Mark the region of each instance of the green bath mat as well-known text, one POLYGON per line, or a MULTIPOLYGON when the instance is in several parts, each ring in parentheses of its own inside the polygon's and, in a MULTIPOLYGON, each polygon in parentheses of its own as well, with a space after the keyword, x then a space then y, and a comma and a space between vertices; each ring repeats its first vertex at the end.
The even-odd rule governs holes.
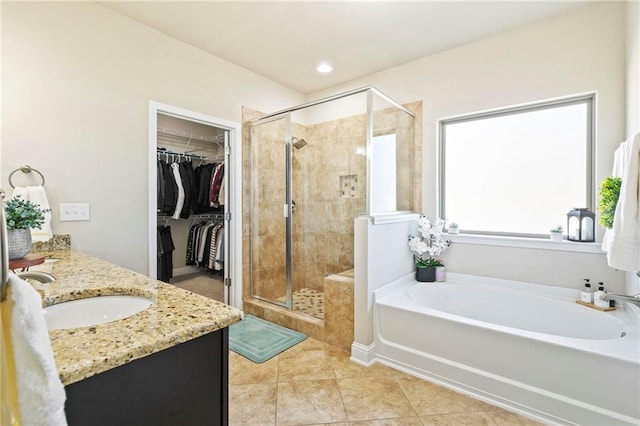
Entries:
POLYGON ((229 348, 235 352, 247 358, 256 363, 262 363, 289 348, 306 339, 306 335, 269 322, 256 317, 252 315, 245 315, 243 320, 237 323, 233 324, 229 327, 229 348))

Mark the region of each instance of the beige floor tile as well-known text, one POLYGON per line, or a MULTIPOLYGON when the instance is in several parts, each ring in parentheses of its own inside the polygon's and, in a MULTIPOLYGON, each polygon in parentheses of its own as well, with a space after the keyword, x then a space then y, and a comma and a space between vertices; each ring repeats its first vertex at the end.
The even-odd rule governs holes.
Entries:
POLYGON ((420 418, 425 426, 489 426, 493 425, 490 414, 486 412, 475 412, 471 413, 460 413, 422 417, 420 418))
POLYGON ((498 409, 499 410, 490 412, 491 417, 494 425, 499 426, 528 426, 543 425, 543 423, 524 417, 518 414, 507 411, 506 410, 498 409))
POLYGON ((494 410, 497 408, 488 404, 421 379, 406 375, 396 376, 396 379, 411 404, 419 416, 442 414, 463 413, 494 410))
POLYGON ((315 424, 305 425, 308 426, 349 426, 349 423, 347 422, 338 422, 334 423, 327 423, 315 424))
POLYGON ((423 424, 419 418, 415 417, 409 418, 388 419, 376 420, 370 420, 351 422, 349 426, 421 426, 423 424))
POLYGON ((307 336, 307 339, 292 347, 283 352, 283 355, 293 356, 293 354, 305 351, 314 350, 318 350, 337 351, 338 349, 334 347, 316 339, 307 336))
POLYGON ((316 350, 301 350, 297 352, 292 352, 286 351, 279 356, 278 381, 282 382, 296 380, 324 380, 336 378, 332 363, 336 356, 335 350, 329 349, 318 349, 316 350))
POLYGON ((537 425, 542 426, 543 424, 510 412, 499 409, 490 411, 479 412, 459 413, 421 417, 423 424, 427 426, 535 426, 537 425))
POLYGON ((260 426, 275 425, 277 384, 263 384, 229 385, 229 425, 243 425, 260 426))
POLYGON ((332 365, 335 371, 336 378, 340 379, 345 378, 378 377, 385 376, 394 376, 395 370, 381 364, 375 364, 369 367, 365 367, 355 363, 349 359, 349 353, 342 357, 335 357, 332 365))
POLYGON ((278 355, 262 363, 258 364, 232 351, 229 351, 229 384, 248 384, 271 383, 276 383, 278 375, 278 355))
POLYGON ((277 425, 317 424, 341 422, 345 422, 347 419, 336 380, 312 380, 310 381, 286 382, 278 382, 277 405, 277 425))
POLYGON ((369 377, 367 378, 345 379, 339 379, 338 383, 349 421, 387 419, 392 418, 411 417, 416 415, 395 379, 391 377, 369 377))

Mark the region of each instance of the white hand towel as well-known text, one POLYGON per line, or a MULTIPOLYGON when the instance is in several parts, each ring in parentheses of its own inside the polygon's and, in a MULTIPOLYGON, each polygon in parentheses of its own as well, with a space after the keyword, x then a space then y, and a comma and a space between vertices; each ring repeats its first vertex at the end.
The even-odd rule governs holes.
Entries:
POLYGON ((8 309, 11 313, 9 318, 10 326, 10 344, 13 354, 13 374, 17 391, 17 404, 19 413, 15 413, 23 425, 46 426, 67 425, 64 409, 64 405, 66 397, 64 387, 59 378, 42 309, 42 302, 39 295, 32 286, 10 272, 8 284, 7 299, 3 303, 3 310, 8 309))
POLYGON ((639 167, 640 147, 640 132, 625 141, 622 146, 622 160, 624 164, 624 169, 621 176, 622 180, 619 199, 616 207, 613 226, 603 242, 603 248, 607 253, 608 265, 614 268, 627 271, 640 271, 640 216, 639 193, 640 171, 639 167))
MULTIPOLYGON (((18 195, 20 195, 23 200, 27 200, 39 205, 43 210, 50 210, 50 205, 45 190, 43 186, 30 186, 26 187, 15 187, 13 193, 12 198, 18 195)), ((47 241, 52 238, 53 234, 51 226, 51 212, 47 211, 44 216, 45 216, 44 222, 41 227, 41 229, 31 229, 32 242, 40 242, 47 241)))

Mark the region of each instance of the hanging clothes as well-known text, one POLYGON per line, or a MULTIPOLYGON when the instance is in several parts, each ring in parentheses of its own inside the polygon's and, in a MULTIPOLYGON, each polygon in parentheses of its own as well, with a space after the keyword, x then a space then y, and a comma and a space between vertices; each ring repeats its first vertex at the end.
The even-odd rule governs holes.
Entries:
POLYGON ((157 160, 157 212, 170 216, 174 219, 183 218, 189 218, 191 214, 199 214, 215 212, 220 212, 223 204, 225 179, 224 174, 224 163, 217 163, 203 164, 194 169, 191 161, 187 160, 177 163, 168 163, 162 160, 157 160))
POLYGON ((162 206, 160 209, 161 212, 168 215, 172 215, 175 210, 175 206, 177 202, 178 191, 174 176, 170 166, 167 162, 160 161, 159 166, 162 170, 162 175, 164 178, 164 196, 162 200, 162 206))
POLYGON ((206 221, 194 225, 190 228, 187 241, 186 254, 186 264, 205 268, 209 270, 215 270, 219 271, 223 269, 224 253, 224 242, 223 238, 224 232, 224 224, 206 221))
POLYGON ((195 179, 195 172, 191 161, 185 161, 179 164, 179 171, 182 179, 185 196, 184 204, 179 217, 186 219, 190 216, 191 212, 195 210, 195 193, 197 189, 195 179))
POLYGON ((157 279, 165 282, 169 282, 173 275, 173 252, 175 249, 171 234, 171 230, 170 226, 157 226, 157 279))
POLYGON ((213 173, 210 187, 209 196, 209 206, 215 208, 219 207, 218 198, 224 175, 224 163, 220 163, 222 164, 217 165, 213 173))
POLYGON ((172 163, 171 166, 172 171, 176 184, 178 191, 178 195, 172 216, 173 219, 177 219, 179 218, 183 208, 185 198, 185 194, 181 176, 179 170, 180 166, 176 163, 172 163))

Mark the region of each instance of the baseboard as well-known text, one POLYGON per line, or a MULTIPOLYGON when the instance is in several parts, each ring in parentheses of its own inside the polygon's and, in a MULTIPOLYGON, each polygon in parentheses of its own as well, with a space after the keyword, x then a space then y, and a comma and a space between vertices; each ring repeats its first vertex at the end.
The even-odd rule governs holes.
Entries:
POLYGON ((351 348, 351 361, 352 361, 360 365, 368 367, 374 364, 376 361, 375 344, 373 343, 367 346, 353 341, 351 348))
POLYGON ((186 275, 201 272, 203 272, 203 270, 194 266, 183 266, 185 267, 174 268, 173 271, 173 275, 174 277, 186 275))

